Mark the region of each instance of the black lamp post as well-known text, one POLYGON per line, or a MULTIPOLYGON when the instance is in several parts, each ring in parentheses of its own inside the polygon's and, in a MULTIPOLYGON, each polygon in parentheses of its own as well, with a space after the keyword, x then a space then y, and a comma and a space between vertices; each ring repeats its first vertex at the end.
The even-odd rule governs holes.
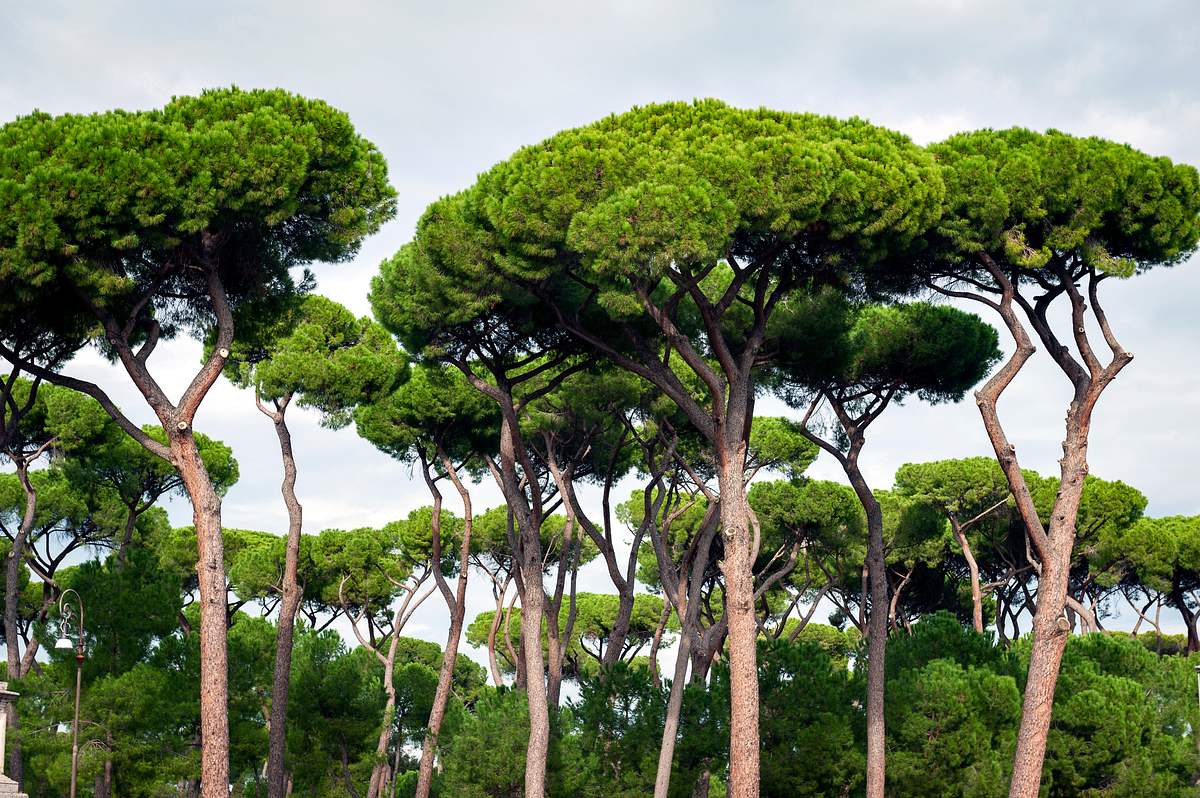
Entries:
POLYGON ((59 625, 60 637, 54 647, 60 650, 76 650, 76 680, 74 704, 74 718, 72 728, 72 745, 70 791, 70 798, 76 798, 76 791, 78 767, 78 740, 82 671, 83 663, 85 659, 84 644, 84 609, 81 597, 74 589, 67 589, 61 594, 59 602, 59 625), (74 608, 66 601, 68 594, 73 594, 78 607, 78 622, 74 623, 74 608), (75 634, 75 640, 71 640, 72 630, 75 634))

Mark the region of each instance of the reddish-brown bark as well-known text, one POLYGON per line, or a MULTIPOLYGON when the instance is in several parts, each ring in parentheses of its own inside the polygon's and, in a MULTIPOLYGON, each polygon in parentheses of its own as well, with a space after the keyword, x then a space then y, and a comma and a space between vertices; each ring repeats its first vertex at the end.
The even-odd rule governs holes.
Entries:
MULTIPOLYGON (((473 516, 470 494, 458 475, 456 467, 443 453, 440 458, 445 474, 450 478, 459 494, 463 507, 463 535, 460 543, 457 586, 453 595, 439 567, 435 567, 435 579, 450 612, 450 627, 439 671, 439 675, 418 771, 417 798, 428 798, 432 786, 433 766, 439 736, 450 694, 453 676, 465 615, 465 606, 473 516)), ((442 497, 427 468, 423 468, 428 486, 433 496, 432 562, 440 563, 442 556, 442 541, 440 517, 442 497)))
POLYGON ((286 798, 289 781, 286 769, 286 725, 294 633, 295 618, 302 597, 297 575, 303 518, 301 505, 295 493, 297 471, 285 413, 292 396, 288 395, 274 402, 274 411, 259 403, 259 408, 273 421, 279 442, 283 468, 281 491, 288 514, 289 523, 285 549, 284 571, 282 576, 273 677, 272 697, 268 727, 268 747, 267 780, 268 798, 286 798))

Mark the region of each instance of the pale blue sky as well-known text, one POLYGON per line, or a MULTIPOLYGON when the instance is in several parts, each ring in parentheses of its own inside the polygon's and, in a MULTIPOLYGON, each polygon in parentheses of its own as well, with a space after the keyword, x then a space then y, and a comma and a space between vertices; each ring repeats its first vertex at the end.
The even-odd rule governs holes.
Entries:
MULTIPOLYGON (((342 107, 386 155, 399 197, 399 217, 366 244, 355 263, 316 267, 321 291, 365 314, 367 285, 379 262, 407 240, 419 213, 431 200, 469 185, 475 175, 522 145, 642 102, 712 96, 739 105, 868 117, 927 143, 962 129, 1019 125, 1110 137, 1154 153, 1200 165, 1200 97, 1195 66, 1200 29, 1200 5, 1193 2, 972 2, 968 0, 814 3, 618 2, 405 3, 385 2, 20 2, 6 1, 0 14, 0 122, 37 108, 53 112, 155 107, 175 95, 223 85, 280 86, 342 107)), ((1107 288, 1109 316, 1136 359, 1106 395, 1096 418, 1091 449, 1092 473, 1133 483, 1148 494, 1151 514, 1200 513, 1193 468, 1200 439, 1197 366, 1199 269, 1193 263, 1107 288)), ((320 430, 312 415, 291 411, 307 530, 384 523, 427 501, 423 486, 349 431, 320 430)), ((233 444, 243 475, 225 501, 225 522, 232 526, 282 530, 286 514, 278 497, 279 459, 271 424, 254 410, 252 397, 222 383, 207 400, 196 427, 233 444)), ((880 420, 864 457, 869 478, 883 488, 902 462, 988 453, 974 404, 929 408, 914 402, 880 420)), ((1025 466, 1050 473, 1058 456, 1066 394, 1062 377, 1038 360, 1006 394, 1001 411, 1025 466)), ((152 420, 125 378, 96 357, 82 357, 73 371, 106 384, 134 418, 152 420)), ((185 341, 161 346, 152 361, 167 385, 181 388, 195 366, 199 348, 185 341)), ((438 640, 445 628, 433 599, 412 631, 438 640)), ((832 462, 820 461, 815 474, 840 479, 832 462)), ((498 503, 494 487, 478 490, 480 505, 498 503)), ((186 523, 189 508, 176 501, 172 517, 186 523)), ((594 589, 606 589, 602 572, 584 580, 594 589)))

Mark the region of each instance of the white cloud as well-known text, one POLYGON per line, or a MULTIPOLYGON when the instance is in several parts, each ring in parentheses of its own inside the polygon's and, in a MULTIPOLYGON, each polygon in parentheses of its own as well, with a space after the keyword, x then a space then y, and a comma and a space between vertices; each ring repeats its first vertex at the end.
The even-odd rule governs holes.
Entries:
MULTIPOLYGON (((6 7, 0 37, 0 121, 40 108, 55 112, 158 106, 172 95, 220 85, 279 86, 323 98, 350 113, 357 126, 383 149, 400 196, 398 218, 367 243, 354 263, 317 268, 322 291, 364 314, 369 280, 382 260, 407 240, 422 209, 437 196, 457 191, 519 146, 638 103, 715 95, 741 106, 862 115, 928 142, 963 128, 1019 125, 1104 135, 1185 161, 1200 162, 1200 103, 1195 80, 1195 42, 1200 34, 1200 3, 1174 2, 1061 4, 919 0, 912 2, 818 4, 682 2, 604 4, 569 2, 399 4, 379 1, 180 4, 130 0, 103 4, 53 1, 6 7)), ((1200 282, 1194 263, 1111 288, 1110 312, 1137 359, 1101 403, 1090 450, 1096 474, 1123 478, 1147 492, 1154 513, 1200 513, 1189 475, 1200 440, 1197 423, 1196 349, 1200 328, 1193 306, 1200 282)), ((347 431, 322 430, 310 414, 292 412, 307 529, 389 521, 426 500, 408 472, 347 431)), ((282 530, 284 511, 278 499, 279 461, 273 433, 248 396, 221 382, 206 401, 197 428, 233 443, 243 474, 226 501, 227 524, 282 530)), ((869 476, 883 486, 903 461, 988 452, 973 405, 929 408, 914 402, 881 420, 865 455, 869 476)), ((1031 366, 1005 398, 1001 411, 1027 464, 1046 471, 1055 468, 1065 405, 1061 376, 1042 364, 1031 366)), ((151 363, 177 396, 198 362, 196 344, 178 341, 161 346, 151 363)), ((103 381, 140 422, 153 420, 129 382, 96 357, 83 357, 78 372, 103 381)), ((483 506, 499 503, 494 487, 480 488, 483 506)), ((189 508, 176 501, 172 517, 186 522, 189 508)), ((820 462, 816 473, 835 476, 831 464, 820 462)))

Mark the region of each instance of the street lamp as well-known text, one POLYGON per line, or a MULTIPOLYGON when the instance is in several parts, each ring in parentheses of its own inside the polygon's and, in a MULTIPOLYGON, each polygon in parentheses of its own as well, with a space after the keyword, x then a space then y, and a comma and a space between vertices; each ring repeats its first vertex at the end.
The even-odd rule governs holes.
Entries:
POLYGON ((72 742, 70 798, 76 798, 76 792, 78 765, 78 739, 82 670, 83 663, 85 659, 84 646, 84 609, 81 597, 74 589, 69 588, 61 594, 59 602, 59 638, 55 644, 55 649, 68 651, 74 649, 76 653, 76 681, 74 705, 74 719, 72 727, 72 742), (66 601, 68 594, 73 594, 78 607, 78 622, 74 624, 74 608, 66 601), (70 639, 74 630, 75 640, 70 639))

